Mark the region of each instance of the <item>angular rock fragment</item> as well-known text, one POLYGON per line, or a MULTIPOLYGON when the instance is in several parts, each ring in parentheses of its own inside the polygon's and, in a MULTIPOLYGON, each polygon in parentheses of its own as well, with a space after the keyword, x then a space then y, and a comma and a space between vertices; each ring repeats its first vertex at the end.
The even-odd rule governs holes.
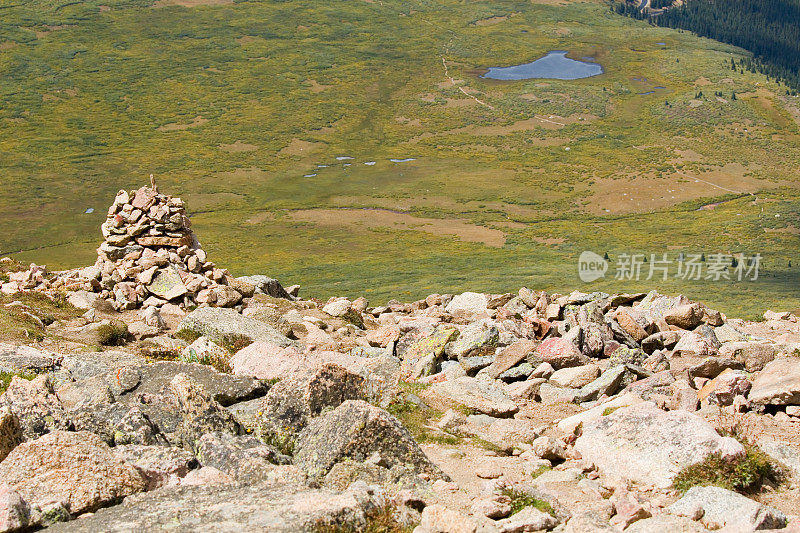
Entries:
POLYGON ((401 423, 387 412, 362 401, 356 400, 345 402, 331 412, 315 419, 300 433, 295 449, 294 463, 312 479, 319 481, 328 473, 335 463, 348 459, 361 462, 377 452, 388 467, 401 463, 417 473, 423 473, 440 478, 445 477, 439 468, 431 462, 401 423))

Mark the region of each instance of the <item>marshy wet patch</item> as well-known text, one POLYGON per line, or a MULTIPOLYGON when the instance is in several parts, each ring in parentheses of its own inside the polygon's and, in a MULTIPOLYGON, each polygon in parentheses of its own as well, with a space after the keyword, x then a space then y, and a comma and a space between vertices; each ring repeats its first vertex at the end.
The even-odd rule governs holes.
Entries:
POLYGON ((549 79, 572 80, 596 76, 601 74, 605 71, 600 64, 593 61, 588 61, 586 57, 581 60, 566 58, 568 51, 557 50, 549 52, 544 56, 532 62, 506 67, 490 67, 482 77, 487 79, 502 80, 521 80, 538 78, 549 79))

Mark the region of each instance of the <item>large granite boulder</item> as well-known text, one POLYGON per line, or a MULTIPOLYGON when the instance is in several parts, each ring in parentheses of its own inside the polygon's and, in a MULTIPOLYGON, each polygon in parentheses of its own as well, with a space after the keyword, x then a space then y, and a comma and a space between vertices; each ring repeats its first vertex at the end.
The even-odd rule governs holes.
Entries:
POLYGON ((168 390, 176 398, 181 421, 177 431, 183 444, 190 449, 195 450, 201 437, 208 432, 220 431, 236 435, 242 433, 242 428, 233 415, 218 403, 206 392, 204 388, 185 374, 177 374, 170 383, 168 390))
POLYGON ((291 345, 292 341, 273 327, 261 321, 241 315, 233 309, 223 308, 202 307, 192 312, 183 319, 176 332, 177 336, 187 335, 193 337, 204 336, 221 345, 232 345, 243 340, 250 342, 260 341, 273 343, 283 347, 291 345))
POLYGON ((668 508, 669 513, 680 516, 690 516, 699 514, 698 509, 702 510, 701 522, 707 527, 714 530, 725 528, 730 531, 748 531, 784 528, 787 524, 787 519, 784 514, 777 510, 750 499, 742 495, 723 488, 711 486, 691 487, 684 496, 668 508))
POLYGON ((496 381, 489 378, 480 376, 476 378, 462 376, 434 384, 431 390, 436 394, 463 406, 473 411, 497 417, 509 417, 514 415, 520 408, 513 402, 505 391, 496 381))
POLYGON ((58 367, 62 359, 59 355, 32 347, 11 345, 10 344, 0 343, 0 372, 11 373, 29 372, 38 373, 53 371, 58 367))
POLYGON ((791 357, 775 360, 767 364, 754 381, 748 399, 754 404, 790 405, 800 404, 800 358, 791 357))
POLYGON ((0 477, 32 505, 45 504, 55 501, 66 502, 69 511, 74 515, 92 511, 104 506, 117 503, 127 496, 142 491, 146 488, 146 481, 137 469, 119 457, 96 435, 85 432, 54 431, 36 440, 21 444, 10 453, 0 465, 0 477))
POLYGON ((278 533, 313 533, 326 526, 336 531, 361 531, 366 528, 369 515, 377 510, 382 503, 382 498, 364 484, 356 484, 343 493, 326 490, 312 490, 305 486, 294 483, 270 484, 271 483, 248 485, 225 484, 188 486, 155 491, 126 499, 121 505, 108 509, 103 509, 92 516, 81 520, 57 525, 51 528, 54 533, 96 531, 115 533, 126 533, 132 531, 156 531, 164 529, 167 524, 174 525, 176 531, 266 531, 278 533))
POLYGON ((650 401, 631 406, 620 408, 608 415, 584 424, 582 435, 575 441, 575 448, 584 459, 595 464, 601 472, 621 476, 636 482, 661 488, 667 488, 671 486, 676 475, 687 467, 701 462, 711 454, 718 453, 732 459, 744 455, 744 447, 737 441, 729 437, 721 437, 710 424, 698 415, 681 410, 666 412, 659 409, 650 401))
POLYGON ((272 387, 261 403, 261 415, 258 421, 262 435, 269 441, 286 441, 292 438, 308 424, 312 417, 318 416, 323 409, 337 407, 345 401, 365 398, 364 378, 335 363, 325 363, 287 377, 272 387))

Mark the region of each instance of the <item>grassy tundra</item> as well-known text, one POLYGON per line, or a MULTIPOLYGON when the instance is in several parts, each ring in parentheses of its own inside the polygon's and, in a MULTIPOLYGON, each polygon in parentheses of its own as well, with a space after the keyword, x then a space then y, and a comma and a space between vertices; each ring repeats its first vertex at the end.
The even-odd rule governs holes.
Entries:
POLYGON ((163 190, 187 199, 194 225, 212 259, 238 274, 263 272, 302 286, 306 295, 366 294, 374 299, 470 289, 505 291, 522 285, 553 290, 682 290, 730 313, 757 316, 765 307, 800 309, 800 129, 800 102, 759 74, 731 71, 730 62, 744 53, 736 48, 615 15, 604 3, 555 1, 355 0, 221 1, 195 0, 23 0, 0 10, 0 251, 58 268, 92 263, 106 206, 118 188, 139 187, 154 172, 163 190), (613 264, 622 253, 762 254, 758 281, 613 280, 613 264), (589 79, 501 82, 479 78, 483 68, 529 62, 552 50, 568 50, 573 58, 590 56, 603 65, 606 73, 589 79), (577 276, 577 256, 586 249, 611 256, 612 266, 605 280, 582 285, 577 276))

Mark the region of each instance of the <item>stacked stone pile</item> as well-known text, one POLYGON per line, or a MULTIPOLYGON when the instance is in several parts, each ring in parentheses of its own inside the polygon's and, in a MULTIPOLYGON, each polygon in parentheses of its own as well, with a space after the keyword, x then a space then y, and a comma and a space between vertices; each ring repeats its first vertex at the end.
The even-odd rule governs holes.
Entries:
POLYGON ((2 286, 4 292, 12 293, 17 290, 70 291, 88 291, 91 295, 83 293, 81 299, 90 301, 90 306, 98 308, 97 302, 101 298, 120 311, 146 307, 160 308, 166 305, 175 305, 183 308, 198 306, 233 307, 256 292, 266 292, 288 298, 288 294, 273 280, 264 276, 252 276, 246 280, 235 280, 227 270, 219 268, 210 261, 191 229, 191 223, 186 214, 184 200, 159 193, 153 185, 133 191, 119 190, 101 228, 104 240, 98 249, 98 257, 94 266, 51 274, 42 266, 32 265, 29 270, 11 274, 8 286, 2 286))
POLYGON ((208 260, 206 254, 191 230, 191 223, 186 215, 184 201, 160 193, 152 187, 143 187, 135 191, 120 191, 109 209, 106 222, 102 226, 102 232, 105 240, 98 249, 98 258, 93 271, 88 272, 91 286, 120 310, 136 308, 141 305, 158 307, 170 302, 185 306, 205 303, 232 306, 241 300, 242 294, 228 286, 229 274, 208 260))

